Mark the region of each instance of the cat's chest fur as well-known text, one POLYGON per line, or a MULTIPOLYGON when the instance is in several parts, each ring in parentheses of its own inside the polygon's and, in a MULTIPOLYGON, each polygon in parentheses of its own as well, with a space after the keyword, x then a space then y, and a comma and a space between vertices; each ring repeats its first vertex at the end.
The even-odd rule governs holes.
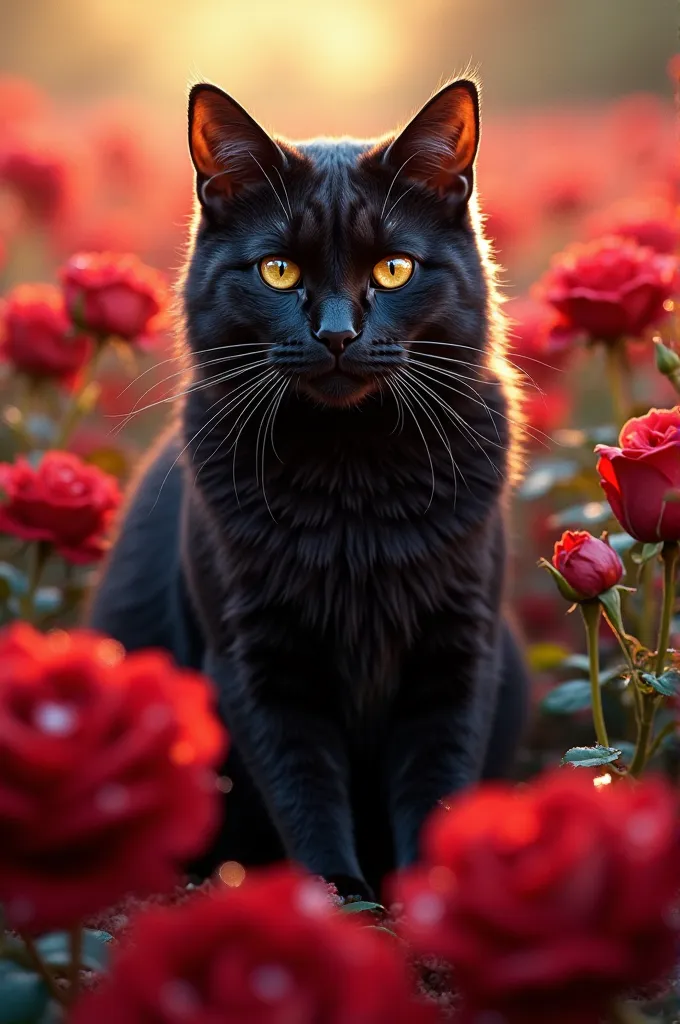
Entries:
POLYGON ((222 560, 236 617, 245 600, 251 609, 282 609, 305 627, 322 631, 356 670, 356 658, 375 658, 411 644, 418 633, 423 616, 450 604, 452 585, 471 553, 460 542, 470 525, 483 514, 483 502, 462 484, 443 445, 407 430, 371 433, 369 416, 366 429, 335 434, 283 424, 275 436, 276 455, 269 446, 262 471, 261 447, 256 474, 255 446, 249 438, 227 457, 209 460, 198 481, 218 518, 222 560))

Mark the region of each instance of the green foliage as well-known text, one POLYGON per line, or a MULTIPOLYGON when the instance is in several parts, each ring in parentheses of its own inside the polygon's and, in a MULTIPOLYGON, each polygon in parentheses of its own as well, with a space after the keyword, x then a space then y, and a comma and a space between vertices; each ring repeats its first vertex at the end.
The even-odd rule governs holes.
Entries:
POLYGON ((570 765, 574 767, 595 767, 612 763, 618 760, 622 755, 622 751, 617 748, 606 747, 599 744, 592 746, 573 747, 566 752, 561 761, 561 765, 570 765))

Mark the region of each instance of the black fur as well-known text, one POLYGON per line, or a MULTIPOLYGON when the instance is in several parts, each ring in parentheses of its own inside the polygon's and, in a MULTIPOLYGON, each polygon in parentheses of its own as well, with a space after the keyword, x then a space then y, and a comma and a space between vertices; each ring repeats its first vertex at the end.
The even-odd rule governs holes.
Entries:
POLYGON ((185 337, 193 366, 180 429, 166 439, 133 496, 94 604, 91 623, 133 648, 160 643, 186 664, 202 665, 215 681, 234 747, 227 770, 235 784, 225 801, 224 828, 203 866, 207 869, 225 859, 259 863, 289 856, 348 891, 369 894, 391 869, 414 861, 422 822, 439 800, 468 783, 507 771, 523 721, 526 685, 520 657, 504 620, 504 501, 513 445, 494 282, 476 223, 473 174, 478 128, 476 89, 467 81, 444 88, 398 136, 373 143, 325 139, 296 146, 270 139, 234 102, 213 87, 195 87, 190 102, 190 136, 200 207, 182 294, 185 337), (415 260, 415 273, 403 288, 387 292, 371 285, 371 269, 382 257, 404 253, 415 260), (281 292, 266 285, 257 269, 264 256, 293 259, 303 271, 299 287, 281 292))

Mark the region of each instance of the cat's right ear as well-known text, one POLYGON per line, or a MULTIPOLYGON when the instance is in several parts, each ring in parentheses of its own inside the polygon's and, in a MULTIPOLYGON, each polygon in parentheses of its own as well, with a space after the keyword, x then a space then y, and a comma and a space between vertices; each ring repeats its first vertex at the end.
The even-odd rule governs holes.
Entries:
POLYGON ((284 161, 283 153, 276 143, 238 103, 216 86, 204 83, 192 87, 189 99, 189 149, 196 172, 196 183, 198 198, 204 208, 219 213, 227 201, 246 188, 262 181, 275 168, 282 169, 284 161))

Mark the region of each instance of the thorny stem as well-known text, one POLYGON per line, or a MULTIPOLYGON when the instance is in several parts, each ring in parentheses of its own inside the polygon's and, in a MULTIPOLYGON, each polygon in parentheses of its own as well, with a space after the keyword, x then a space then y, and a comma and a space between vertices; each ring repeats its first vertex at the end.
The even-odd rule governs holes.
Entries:
POLYGON ((593 719, 597 741, 603 746, 609 747, 609 741, 604 718, 599 677, 599 645, 598 640, 601 606, 597 600, 593 602, 585 602, 580 605, 586 629, 591 690, 591 699, 593 719))

